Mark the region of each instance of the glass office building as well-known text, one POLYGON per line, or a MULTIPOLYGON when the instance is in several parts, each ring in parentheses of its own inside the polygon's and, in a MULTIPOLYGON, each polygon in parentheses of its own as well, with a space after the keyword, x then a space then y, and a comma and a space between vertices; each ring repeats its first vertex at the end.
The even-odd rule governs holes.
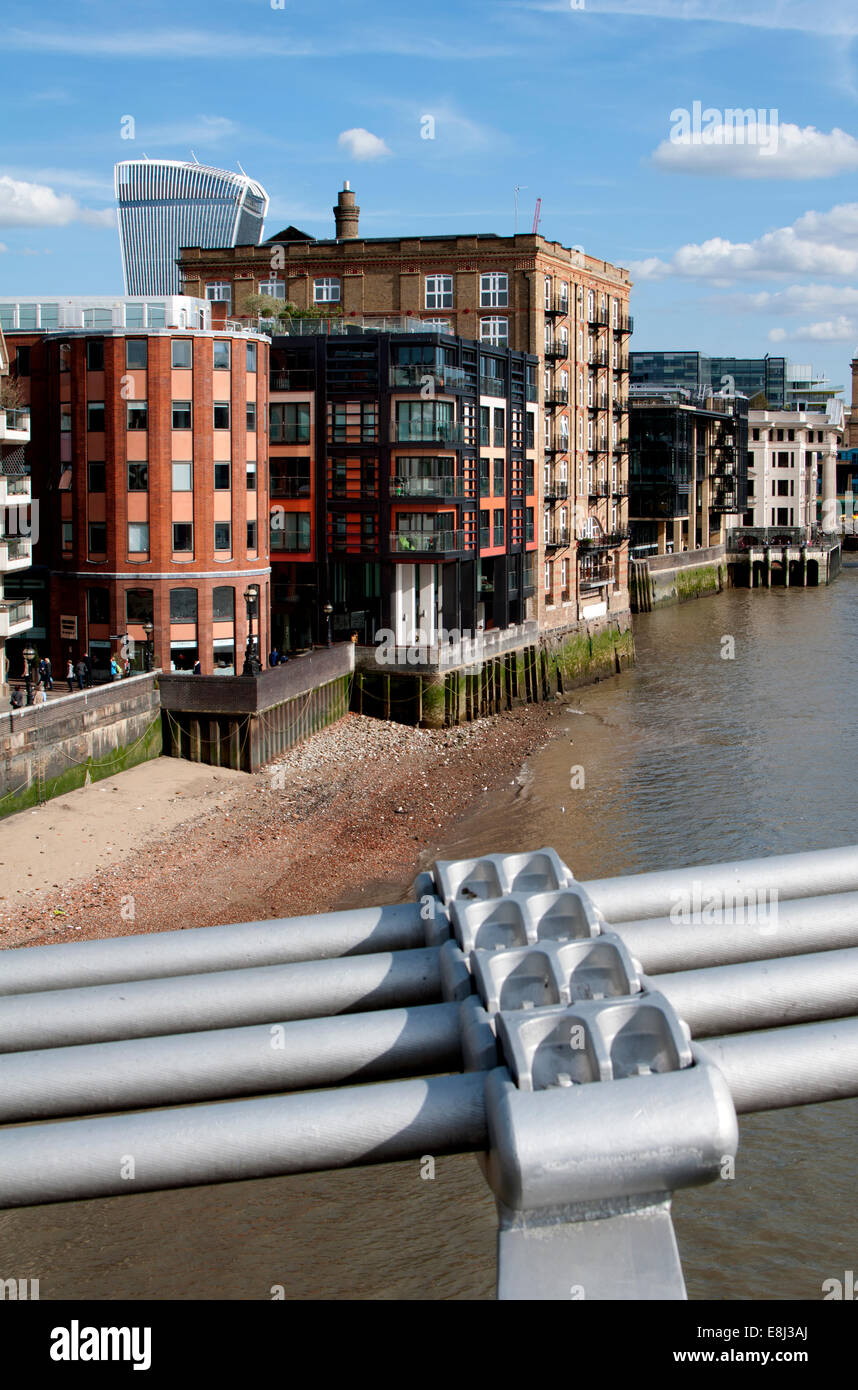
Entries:
POLYGON ((125 292, 129 296, 180 295, 181 285, 177 259, 181 247, 223 248, 260 244, 269 200, 263 187, 245 175, 184 161, 142 159, 118 162, 115 168, 115 185, 125 292))

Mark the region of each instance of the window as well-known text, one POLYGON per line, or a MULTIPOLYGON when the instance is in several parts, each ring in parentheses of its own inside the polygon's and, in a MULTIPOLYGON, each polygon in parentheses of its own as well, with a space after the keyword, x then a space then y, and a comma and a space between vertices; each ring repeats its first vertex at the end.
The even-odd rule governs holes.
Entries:
POLYGON ((198 603, 197 589, 191 588, 170 589, 170 622, 185 623, 197 621, 198 603))
POLYGON ((336 277, 319 277, 314 280, 313 295, 314 303, 320 303, 339 302, 341 297, 340 290, 340 280, 336 277))
POLYGON ((550 310, 552 306, 552 279, 549 275, 544 278, 544 306, 546 310, 550 310))
POLYGON ((126 367, 131 368, 145 369, 148 364, 148 343, 146 339, 126 339, 126 367))
POLYGON ((494 495, 501 498, 504 494, 504 459, 500 458, 495 458, 493 467, 494 485, 494 495))
POLYGON ((446 333, 450 333, 450 321, 447 319, 425 319, 421 321, 424 328, 428 330, 446 333))
POLYGON ((193 553, 193 525, 189 522, 173 522, 172 527, 173 535, 172 548, 173 552, 182 552, 193 553))
POLYGON ((177 430, 192 429, 192 407, 190 401, 172 401, 172 429, 177 430))
POLYGON ((67 373, 70 369, 70 362, 71 346, 67 341, 58 345, 58 363, 60 373, 67 373))
POLYGON ((504 273, 483 273, 480 280, 480 305, 485 308, 508 307, 508 276, 504 273))
POLYGON ((127 465, 128 473, 127 487, 129 491, 148 491, 148 462, 137 462, 129 461, 127 465))
POLYGON ((66 404, 61 404, 59 408, 60 418, 60 431, 64 433, 71 431, 71 406, 66 404))
POLYGON ((255 491, 257 484, 257 467, 255 459, 246 461, 246 489, 255 491))
POLYGON ((226 521, 216 521, 214 524, 214 547, 215 551, 220 551, 231 552, 231 523, 226 521))
POLYGON ((246 547, 248 551, 255 551, 257 548, 257 524, 256 520, 248 520, 246 524, 246 547))
POLYGON ((310 513, 287 512, 281 508, 276 508, 270 514, 270 544, 271 550, 306 552, 310 551, 310 513))
POLYGON ((271 298, 285 300, 286 286, 285 281, 277 278, 271 278, 265 281, 260 281, 259 288, 259 295, 271 298))
POLYGON ((453 308, 453 275, 436 275, 427 276, 425 282, 425 308, 435 310, 453 308))
POLYGON ((310 403, 299 403, 297 404, 270 404, 270 439, 272 443, 310 443, 310 403))
POLYGON ((101 493, 105 492, 105 463, 101 461, 90 460, 88 463, 88 491, 92 492, 101 493))
POLYGON ((104 341, 101 339, 88 339, 86 346, 86 356, 87 370, 100 371, 104 369, 104 341))
POLYGON ((213 608, 212 615, 214 621, 222 622, 226 621, 230 622, 234 621, 235 600, 235 589, 229 586, 216 586, 213 591, 213 608))
POLYGON ((65 551, 73 549, 73 523, 69 521, 67 522, 62 522, 62 549, 65 551))
POLYGON ((146 430, 148 426, 148 410, 146 401, 127 401, 127 430, 146 430))
POLYGON ((149 553, 149 527, 147 523, 130 522, 128 526, 128 553, 149 553))
POLYGON ((88 528, 88 547, 90 553, 105 554, 107 533, 106 523, 100 522, 90 522, 88 528))
POLYGON ((455 442, 456 431, 453 420, 453 402, 427 401, 396 401, 396 441, 418 440, 437 440, 441 442, 455 442))
POLYGON ((255 402, 248 401, 246 404, 246 428, 248 432, 256 432, 256 406, 255 402))
POLYGON ((172 490, 178 492, 191 491, 193 486, 192 476, 194 471, 191 461, 172 462, 172 490))
POLYGON ((231 363, 231 342, 228 340, 215 339, 213 342, 213 370, 229 370, 231 363))
POLYGON ((188 369, 192 367, 192 341, 188 338, 171 340, 171 366, 176 369, 188 369))
POLYGON ((480 341, 498 346, 506 346, 508 342, 508 319, 504 317, 490 317, 480 319, 480 341))
POLYGON ((493 442, 494 446, 502 446, 505 441, 505 413, 503 407, 493 409, 493 442))
POLYGON ((228 308, 231 306, 231 286, 230 282, 211 282, 206 285, 206 298, 211 302, 225 302, 228 308))
POLYGON ((145 623, 154 621, 154 598, 152 589, 131 589, 126 591, 126 623, 145 623))
POLYGON ((92 588, 87 591, 87 602, 88 622, 93 623, 109 623, 109 591, 104 588, 92 588))
POLYGON ((103 402, 87 402, 87 432, 103 432, 105 429, 105 407, 103 402))
POLYGON ((249 373, 255 373, 257 369, 257 344, 253 342, 246 343, 246 371, 249 373))
POLYGON ((213 407, 213 424, 215 429, 223 429, 228 430, 230 427, 230 404, 228 401, 224 402, 219 402, 215 401, 213 407))
POLYGON ((231 467, 229 462, 220 462, 216 461, 214 464, 214 486, 215 490, 229 490, 231 485, 230 480, 231 467))
POLYGON ((291 458, 270 458, 270 489, 272 497, 276 496, 293 498, 310 496, 311 462, 310 457, 295 457, 291 458))

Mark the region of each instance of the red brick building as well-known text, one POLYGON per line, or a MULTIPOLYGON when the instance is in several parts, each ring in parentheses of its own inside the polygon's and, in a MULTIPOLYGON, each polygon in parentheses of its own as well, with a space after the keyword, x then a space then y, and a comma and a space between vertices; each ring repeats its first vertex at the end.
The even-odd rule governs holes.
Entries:
POLYGON ((246 589, 257 584, 261 593, 253 628, 263 654, 267 651, 269 599, 267 452, 269 338, 236 328, 212 328, 208 307, 182 298, 156 302, 135 300, 62 303, 59 323, 53 324, 53 305, 4 306, 12 366, 32 405, 33 429, 29 454, 35 490, 41 499, 40 535, 33 563, 45 573, 49 597, 40 646, 51 656, 55 671, 88 652, 97 672, 108 670, 111 657, 127 653, 134 668, 193 669, 198 660, 201 673, 241 671, 248 633, 246 589))

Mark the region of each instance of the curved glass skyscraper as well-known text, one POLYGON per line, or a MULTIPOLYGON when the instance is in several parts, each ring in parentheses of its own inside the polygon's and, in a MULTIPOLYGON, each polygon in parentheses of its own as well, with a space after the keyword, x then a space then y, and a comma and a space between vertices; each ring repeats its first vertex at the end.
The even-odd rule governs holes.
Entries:
POLYGON ((119 162, 115 167, 115 185, 124 280, 126 295, 174 295, 182 293, 177 258, 180 247, 218 248, 260 244, 269 199, 263 187, 245 175, 184 161, 139 159, 119 162))

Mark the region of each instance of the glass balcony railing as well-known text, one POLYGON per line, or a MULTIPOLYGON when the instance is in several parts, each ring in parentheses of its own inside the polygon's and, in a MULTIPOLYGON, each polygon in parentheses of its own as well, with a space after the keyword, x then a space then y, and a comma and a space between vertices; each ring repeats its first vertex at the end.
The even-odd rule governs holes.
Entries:
POLYGON ((30 538, 10 537, 2 536, 0 540, 0 561, 5 554, 6 562, 30 561, 32 553, 32 543, 30 538))
POLYGON ((461 368, 424 363, 418 364, 392 365, 390 369, 390 388, 414 389, 419 390, 430 382, 437 391, 455 391, 464 388, 467 384, 466 374, 461 368))
POLYGON ((463 429, 461 423, 421 421, 397 421, 395 431, 395 441, 399 443, 408 442, 438 442, 450 444, 461 443, 463 439, 463 429))
POLYGON ((480 376, 480 394, 496 397, 504 397, 506 394, 506 389, 504 381, 495 377, 480 376))
POLYGON ((402 530, 390 534, 390 548, 395 555, 430 553, 454 553, 464 550, 464 532, 450 529, 433 531, 424 531, 402 530))
POLYGON ((463 478, 445 475, 418 476, 397 476, 391 479, 391 496, 396 497, 419 498, 463 498, 465 494, 465 484, 463 478))

